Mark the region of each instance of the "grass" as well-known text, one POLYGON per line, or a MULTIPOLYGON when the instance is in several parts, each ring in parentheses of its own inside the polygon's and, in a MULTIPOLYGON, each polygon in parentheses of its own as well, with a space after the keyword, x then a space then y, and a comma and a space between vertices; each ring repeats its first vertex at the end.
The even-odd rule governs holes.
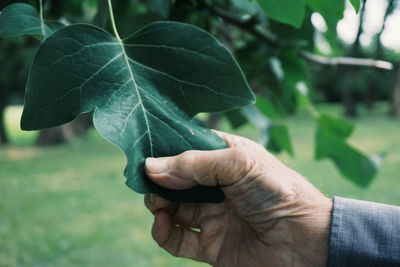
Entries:
MULTIPOLYGON (((174 258, 159 248, 151 238, 150 229, 153 218, 144 207, 142 196, 133 192, 125 186, 122 173, 126 160, 119 150, 99 137, 94 130, 88 136, 69 145, 43 149, 29 146, 35 136, 34 132, 25 133, 19 130, 18 123, 21 110, 17 107, 10 107, 7 111, 8 128, 14 145, 0 148, 0 266, 158 266, 162 267, 207 266, 190 260, 174 258)), ((307 177, 322 190, 329 195, 337 195, 400 205, 400 178, 398 174, 400 163, 400 143, 398 139, 400 123, 385 117, 382 110, 372 114, 364 113, 358 121, 358 128, 350 141, 372 153, 386 152, 382 167, 377 178, 368 189, 359 188, 343 178, 330 161, 317 162, 313 160, 313 138, 314 124, 304 113, 287 119, 296 151, 296 158, 291 158, 286 155, 278 156, 284 161, 307 177)), ((256 133, 253 128, 246 126, 237 132, 255 138, 256 133)), ((337 115, 340 109, 330 106, 322 106, 321 109, 337 115)), ((225 121, 222 129, 230 130, 225 121)))

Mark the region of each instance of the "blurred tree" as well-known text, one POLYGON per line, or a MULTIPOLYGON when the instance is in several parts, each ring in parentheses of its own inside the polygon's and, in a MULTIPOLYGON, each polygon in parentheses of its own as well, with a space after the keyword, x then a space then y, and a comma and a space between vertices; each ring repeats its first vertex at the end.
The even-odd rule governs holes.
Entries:
POLYGON ((400 68, 398 64, 397 69, 397 76, 396 81, 393 92, 393 96, 391 102, 389 115, 393 117, 399 117, 400 115, 400 68))

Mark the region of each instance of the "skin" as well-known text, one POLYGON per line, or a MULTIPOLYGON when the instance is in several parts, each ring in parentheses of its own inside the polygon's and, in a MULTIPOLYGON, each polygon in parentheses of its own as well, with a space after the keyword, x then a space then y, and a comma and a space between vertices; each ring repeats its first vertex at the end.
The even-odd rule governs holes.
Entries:
POLYGON ((203 185, 220 185, 226 197, 222 203, 181 203, 171 202, 154 194, 145 196, 145 205, 155 216, 152 232, 153 239, 164 249, 175 256, 189 258, 217 266, 326 266, 332 205, 332 200, 326 197, 302 176, 286 166, 258 144, 248 139, 216 131, 227 143, 228 148, 214 151, 188 151, 176 156, 160 158, 148 158, 144 167, 149 178, 158 184, 170 189, 186 189, 198 184, 203 185))

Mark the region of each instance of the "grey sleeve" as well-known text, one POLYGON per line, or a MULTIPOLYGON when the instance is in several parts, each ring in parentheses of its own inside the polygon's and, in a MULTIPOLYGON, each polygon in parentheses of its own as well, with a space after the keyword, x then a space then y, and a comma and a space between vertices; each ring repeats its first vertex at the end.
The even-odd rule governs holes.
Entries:
POLYGON ((334 201, 331 227, 328 266, 332 267, 363 266, 361 267, 396 266, 400 266, 400 207, 393 206, 364 201, 335 197, 334 201))

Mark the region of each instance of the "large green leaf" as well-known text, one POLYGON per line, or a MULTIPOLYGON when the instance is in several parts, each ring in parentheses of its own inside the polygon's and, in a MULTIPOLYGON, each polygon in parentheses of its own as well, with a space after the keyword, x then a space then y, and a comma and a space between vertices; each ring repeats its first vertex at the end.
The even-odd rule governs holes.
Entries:
POLYGON ((128 186, 140 193, 154 192, 173 200, 196 201, 220 201, 223 195, 218 188, 198 187, 189 190, 177 191, 168 190, 158 186, 145 177, 143 166, 145 158, 175 155, 189 149, 212 150, 226 147, 224 141, 209 130, 190 122, 192 117, 199 112, 221 111, 249 104, 254 101, 254 97, 239 67, 228 50, 212 36, 208 33, 191 25, 174 22, 156 22, 140 30, 122 42, 118 40, 108 33, 94 26, 81 24, 66 27, 51 35, 41 46, 33 63, 29 76, 26 91, 25 106, 22 119, 22 129, 31 130, 55 126, 71 121, 79 114, 95 109, 93 121, 96 128, 106 139, 120 147, 129 159, 125 172, 128 186))
POLYGON ((369 185, 377 173, 378 165, 377 161, 372 157, 366 155, 351 145, 345 139, 349 137, 353 130, 353 124, 347 121, 333 118, 326 115, 320 115, 317 121, 316 146, 316 159, 330 158, 336 165, 342 174, 351 181, 361 186, 365 187, 369 185))
POLYGON ((50 36, 53 32, 59 29, 65 25, 59 22, 53 21, 42 20, 39 14, 35 8, 30 5, 21 3, 17 3, 8 6, 1 11, 0 16, 0 37, 7 37, 25 35, 34 35, 46 37, 50 36))
POLYGON ((259 5, 262 7, 267 15, 268 16, 273 19, 283 23, 289 24, 298 28, 301 26, 304 18, 305 8, 306 3, 305 0, 278 0, 280 1, 272 0, 258 0, 259 5))

